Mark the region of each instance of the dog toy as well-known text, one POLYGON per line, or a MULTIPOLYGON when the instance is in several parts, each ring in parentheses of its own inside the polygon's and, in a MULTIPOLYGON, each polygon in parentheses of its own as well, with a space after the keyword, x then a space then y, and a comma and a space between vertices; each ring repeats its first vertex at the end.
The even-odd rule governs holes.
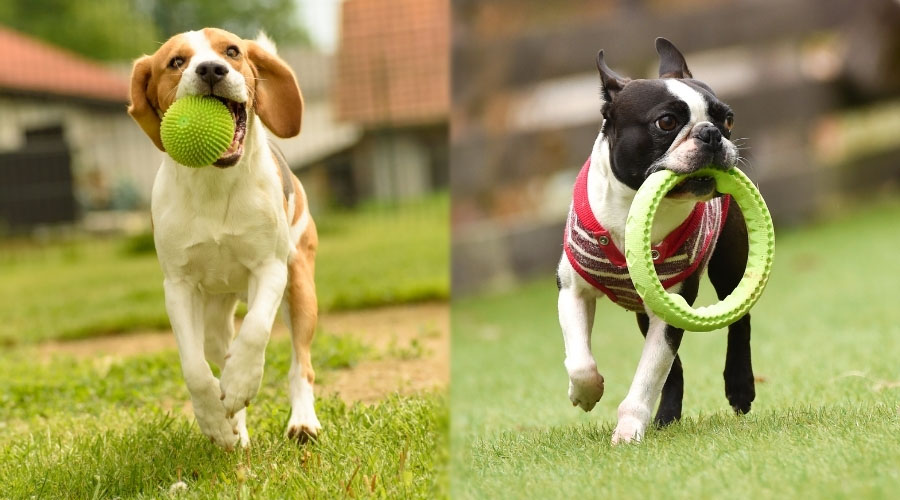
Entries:
POLYGON ((709 168, 687 175, 680 175, 668 170, 659 171, 648 177, 639 189, 630 208, 626 224, 625 255, 630 275, 636 290, 651 311, 672 326, 692 331, 712 331, 733 323, 745 315, 758 300, 767 283, 773 261, 774 229, 770 213, 760 193, 744 173, 735 168, 725 171, 709 168), (714 178, 719 192, 731 195, 740 208, 746 222, 749 247, 746 268, 742 279, 732 293, 718 303, 693 309, 681 295, 665 292, 656 272, 651 254, 651 226, 661 199, 679 182, 686 178, 695 176, 710 176, 714 178))
POLYGON ((195 168, 210 165, 214 162, 227 150, 233 139, 235 126, 230 112, 225 104, 212 97, 186 96, 177 100, 168 108, 162 120, 160 133, 162 142, 168 154, 179 164, 195 168))

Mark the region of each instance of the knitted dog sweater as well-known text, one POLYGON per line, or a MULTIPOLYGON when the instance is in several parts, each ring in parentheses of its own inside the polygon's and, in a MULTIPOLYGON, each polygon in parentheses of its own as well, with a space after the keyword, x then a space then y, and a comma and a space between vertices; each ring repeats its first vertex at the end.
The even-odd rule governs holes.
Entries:
MULTIPOLYGON (((587 193, 587 179, 590 163, 590 157, 581 170, 575 182, 573 198, 564 234, 564 250, 571 265, 582 278, 625 309, 637 312, 645 312, 642 300, 636 291, 630 278, 625 258, 613 242, 608 232, 596 219, 591 209, 587 193)), ((730 196, 721 196, 706 202, 698 202, 687 219, 660 242, 651 248, 656 271, 664 288, 668 288, 681 282, 695 272, 702 272, 709 260, 725 221, 730 202, 730 196)))

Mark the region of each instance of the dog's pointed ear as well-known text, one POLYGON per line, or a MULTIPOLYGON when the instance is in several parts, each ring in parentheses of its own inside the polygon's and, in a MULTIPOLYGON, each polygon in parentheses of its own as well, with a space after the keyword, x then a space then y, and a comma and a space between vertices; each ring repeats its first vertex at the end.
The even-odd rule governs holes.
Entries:
POLYGON ((130 91, 130 103, 127 111, 152 141, 157 148, 165 152, 160 135, 161 120, 148 92, 152 73, 152 60, 150 56, 143 56, 134 62, 131 78, 130 91))
POLYGON ((660 57, 659 74, 659 78, 692 78, 692 75, 682 54, 670 41, 662 37, 658 37, 655 42, 656 49, 660 57))
POLYGON ((610 103, 631 79, 622 77, 610 69, 605 63, 603 50, 600 50, 597 55, 596 60, 597 67, 601 78, 601 88, 602 96, 605 102, 610 103))

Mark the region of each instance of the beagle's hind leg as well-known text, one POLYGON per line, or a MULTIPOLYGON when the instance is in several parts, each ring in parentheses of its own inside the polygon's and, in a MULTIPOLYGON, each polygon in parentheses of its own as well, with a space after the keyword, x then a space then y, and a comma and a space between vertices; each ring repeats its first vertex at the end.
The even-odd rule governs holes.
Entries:
MULTIPOLYGON (((316 415, 314 405, 315 401, 313 389, 315 374, 311 361, 311 347, 318 319, 318 309, 314 276, 315 242, 305 242, 310 238, 309 231, 301 238, 300 250, 289 265, 289 275, 287 288, 282 306, 283 315, 291 333, 293 351, 289 373, 289 390, 291 406, 291 415, 286 432, 288 437, 303 442, 315 438, 321 429, 321 425, 316 415)), ((315 239, 315 234, 313 230, 311 239, 315 239)))

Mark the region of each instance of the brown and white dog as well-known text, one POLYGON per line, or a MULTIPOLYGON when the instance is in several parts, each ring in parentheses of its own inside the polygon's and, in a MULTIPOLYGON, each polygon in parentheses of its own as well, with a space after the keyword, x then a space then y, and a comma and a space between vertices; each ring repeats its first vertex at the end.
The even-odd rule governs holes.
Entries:
POLYGON ((292 333, 293 354, 289 377, 291 412, 286 434, 303 442, 322 428, 315 414, 310 346, 318 318, 313 268, 318 239, 302 186, 267 138, 266 128, 281 138, 296 136, 300 132, 303 100, 293 72, 276 54, 274 46, 263 34, 254 42, 219 29, 209 28, 175 35, 150 56, 143 56, 134 63, 131 84, 131 103, 128 111, 159 149, 165 151, 160 138, 161 117, 174 101, 188 95, 213 95, 227 105, 236 124, 232 145, 210 168, 186 168, 166 155, 156 177, 150 200, 155 244, 164 276, 166 307, 177 342, 183 372, 200 429, 214 442, 228 450, 238 443, 247 447, 246 408, 260 387, 269 335, 279 307, 292 333), (235 337, 234 310, 239 299, 248 302, 248 312, 235 337), (207 361, 221 368, 221 379, 216 379, 207 361))

